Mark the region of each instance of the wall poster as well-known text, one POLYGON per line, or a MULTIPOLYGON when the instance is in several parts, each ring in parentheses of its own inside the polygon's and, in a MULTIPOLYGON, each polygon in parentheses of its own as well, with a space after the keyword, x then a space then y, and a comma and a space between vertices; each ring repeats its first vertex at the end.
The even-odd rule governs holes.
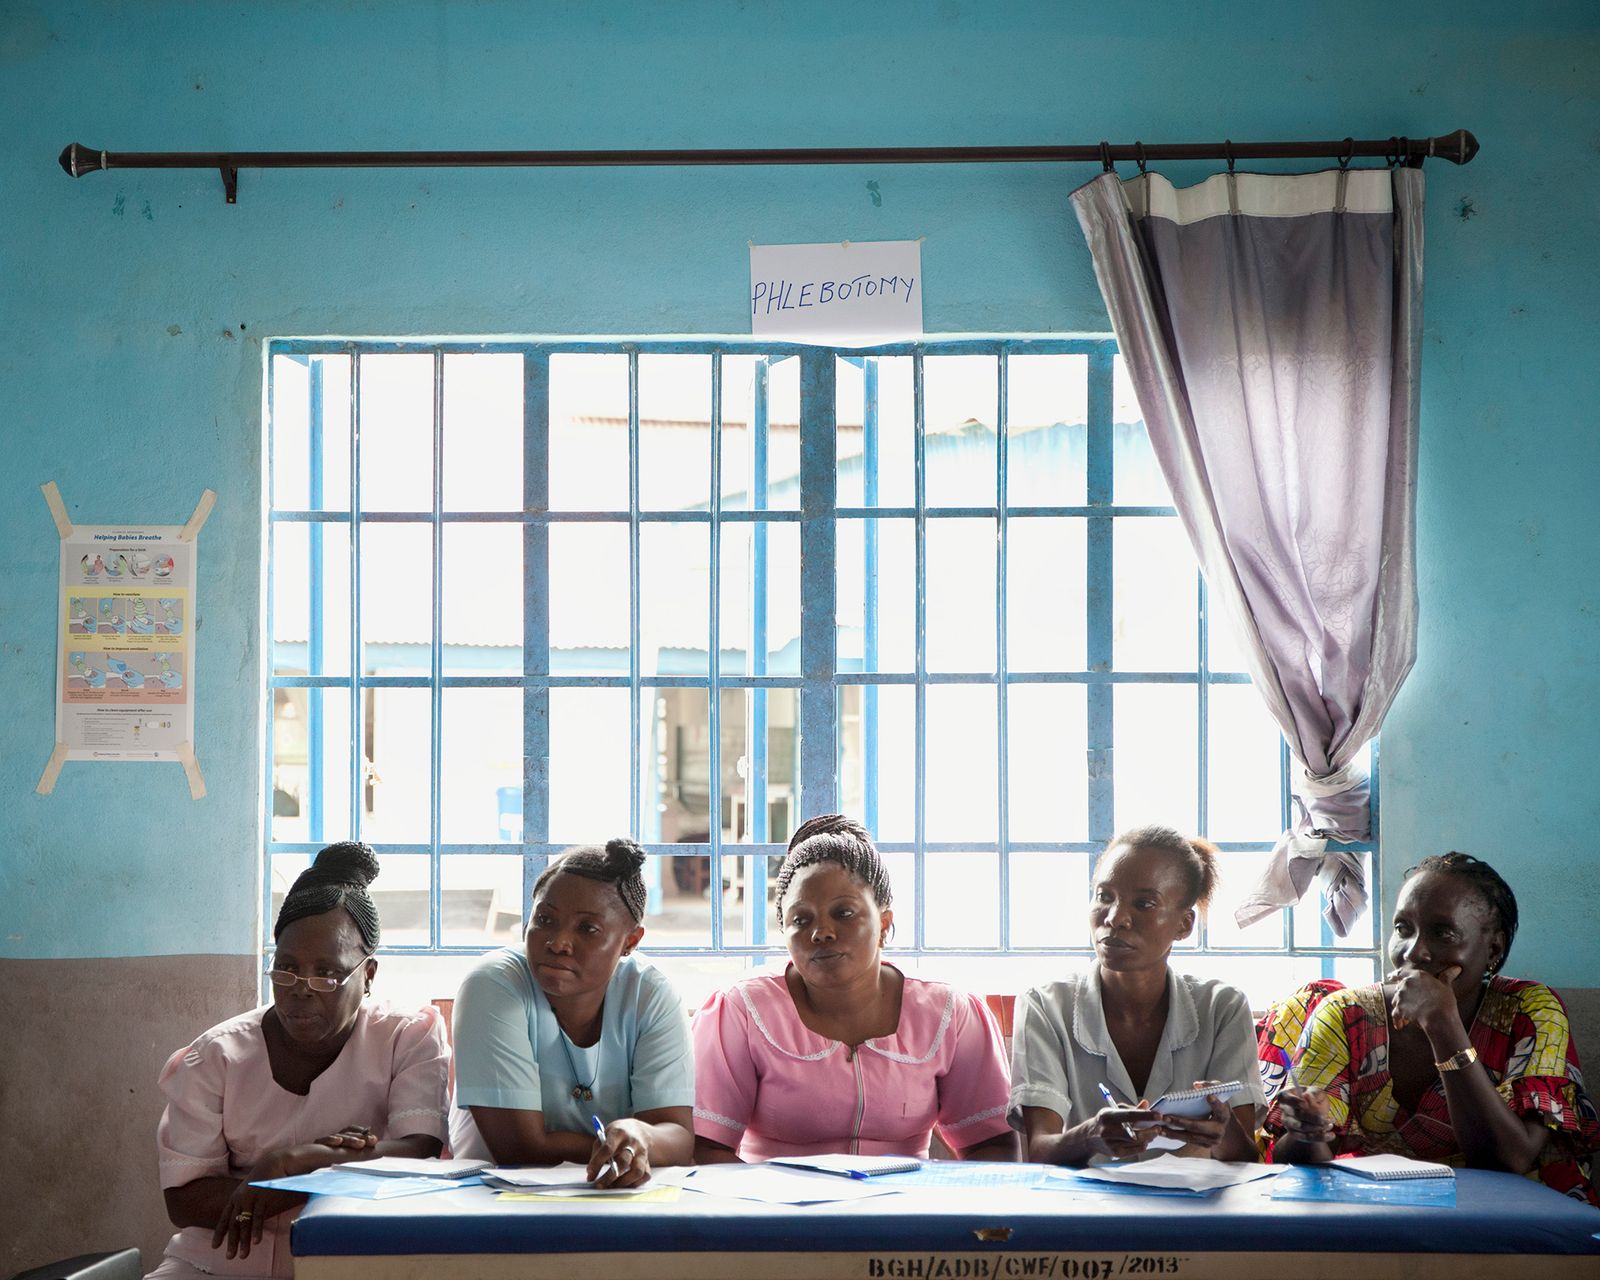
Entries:
POLYGON ((60 531, 55 750, 38 789, 48 794, 64 761, 178 761, 184 765, 195 799, 205 793, 194 755, 194 626, 197 544, 195 536, 215 500, 209 489, 188 525, 71 525, 52 485, 45 489, 60 531))

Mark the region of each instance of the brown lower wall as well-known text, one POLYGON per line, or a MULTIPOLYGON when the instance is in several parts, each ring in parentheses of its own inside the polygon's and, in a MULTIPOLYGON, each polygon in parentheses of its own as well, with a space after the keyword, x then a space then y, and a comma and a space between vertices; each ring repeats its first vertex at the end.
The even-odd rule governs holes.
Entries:
POLYGON ((1600 988, 1565 987, 1556 989, 1567 1007, 1574 1040, 1577 1044, 1585 1071, 1585 1079, 1593 1099, 1600 1090, 1600 988))
POLYGON ((10 1154, 0 1167, 0 1277, 73 1254, 138 1246, 152 1269, 171 1234, 158 1185, 154 1137, 162 1105, 156 1078, 167 1057, 204 1029, 256 1003, 258 961, 248 956, 198 955, 116 959, 0 960, 0 1127, 10 1154))
MULTIPOLYGON (((76 1253, 138 1246, 153 1269, 170 1234, 158 1185, 153 1137, 163 1102, 155 1082, 166 1057, 201 1031, 256 1002, 257 965, 253 957, 213 955, 86 960, 0 960, 0 1128, 12 1155, 0 1164, 0 1277, 76 1253)), ((1563 988, 1575 1034, 1592 1078, 1600 1061, 1600 988, 1563 988)))

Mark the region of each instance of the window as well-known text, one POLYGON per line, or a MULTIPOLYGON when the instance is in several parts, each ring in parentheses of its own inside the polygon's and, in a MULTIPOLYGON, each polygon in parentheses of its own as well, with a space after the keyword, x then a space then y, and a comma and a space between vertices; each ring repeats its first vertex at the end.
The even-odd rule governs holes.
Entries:
POLYGON ((1231 918, 1287 818, 1286 753, 1205 593, 1111 341, 998 338, 891 345, 862 352, 725 342, 273 343, 270 350, 268 918, 317 847, 357 835, 379 851, 386 987, 407 1000, 449 993, 481 950, 518 941, 532 880, 560 848, 631 831, 650 853, 647 949, 691 999, 782 953, 770 897, 777 861, 800 814, 838 809, 861 817, 878 838, 894 873, 898 964, 988 991, 1013 990, 1087 962, 1086 910, 1093 856, 1118 829, 1155 821, 1210 835, 1224 851, 1222 892, 1182 963, 1241 985, 1258 1004, 1314 975, 1370 982, 1377 956, 1370 915, 1350 939, 1333 939, 1312 900, 1241 932, 1231 918))

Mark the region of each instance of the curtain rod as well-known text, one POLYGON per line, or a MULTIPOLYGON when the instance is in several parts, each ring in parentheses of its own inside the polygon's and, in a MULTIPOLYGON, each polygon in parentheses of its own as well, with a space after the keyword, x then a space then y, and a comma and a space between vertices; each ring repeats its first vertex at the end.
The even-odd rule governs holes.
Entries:
POLYGON ((1100 162, 1109 170, 1118 161, 1138 163, 1165 160, 1226 160, 1231 170, 1236 160, 1331 158, 1346 164, 1355 157, 1382 157, 1390 163, 1418 166, 1427 158, 1442 158, 1464 166, 1478 153, 1478 141, 1465 129, 1437 137, 1358 140, 1193 143, 943 147, 859 148, 482 151, 114 152, 71 143, 59 155, 60 166, 71 177, 112 169, 216 169, 222 174, 227 202, 236 203, 239 169, 306 168, 700 166, 1100 162))

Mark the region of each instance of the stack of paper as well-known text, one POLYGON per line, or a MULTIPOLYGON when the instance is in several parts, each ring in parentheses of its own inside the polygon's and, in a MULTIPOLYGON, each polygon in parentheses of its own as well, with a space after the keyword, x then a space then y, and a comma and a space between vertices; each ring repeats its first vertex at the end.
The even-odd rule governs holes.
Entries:
POLYGON ((850 1178, 770 1164, 725 1163, 700 1166, 691 1170, 683 1185, 692 1191, 765 1203, 794 1205, 860 1199, 893 1193, 892 1186, 884 1185, 884 1180, 850 1178))
POLYGON ((1082 1180, 1112 1184, 1200 1194, 1280 1174, 1286 1166, 1254 1163, 1240 1163, 1163 1155, 1149 1160, 1121 1162, 1052 1172, 1046 1184, 1053 1187, 1059 1181, 1067 1185, 1082 1180))
POLYGON ((772 1157, 770 1164, 856 1178, 864 1178, 917 1171, 923 1166, 919 1158, 888 1155, 872 1156, 841 1154, 823 1154, 814 1156, 772 1157))
POLYGON ((450 1179, 467 1177, 487 1168, 489 1161, 474 1159, 456 1159, 383 1157, 368 1161, 352 1162, 343 1166, 347 1171, 385 1177, 407 1177, 414 1176, 450 1179))
POLYGON ((491 1167, 483 1169, 482 1178, 486 1184, 502 1192, 501 1200, 543 1199, 555 1197, 578 1198, 635 1198, 667 1199, 676 1198, 678 1186, 691 1170, 675 1168, 655 1170, 646 1182, 636 1187, 618 1188, 598 1188, 588 1179, 586 1166, 571 1161, 553 1166, 491 1167))

